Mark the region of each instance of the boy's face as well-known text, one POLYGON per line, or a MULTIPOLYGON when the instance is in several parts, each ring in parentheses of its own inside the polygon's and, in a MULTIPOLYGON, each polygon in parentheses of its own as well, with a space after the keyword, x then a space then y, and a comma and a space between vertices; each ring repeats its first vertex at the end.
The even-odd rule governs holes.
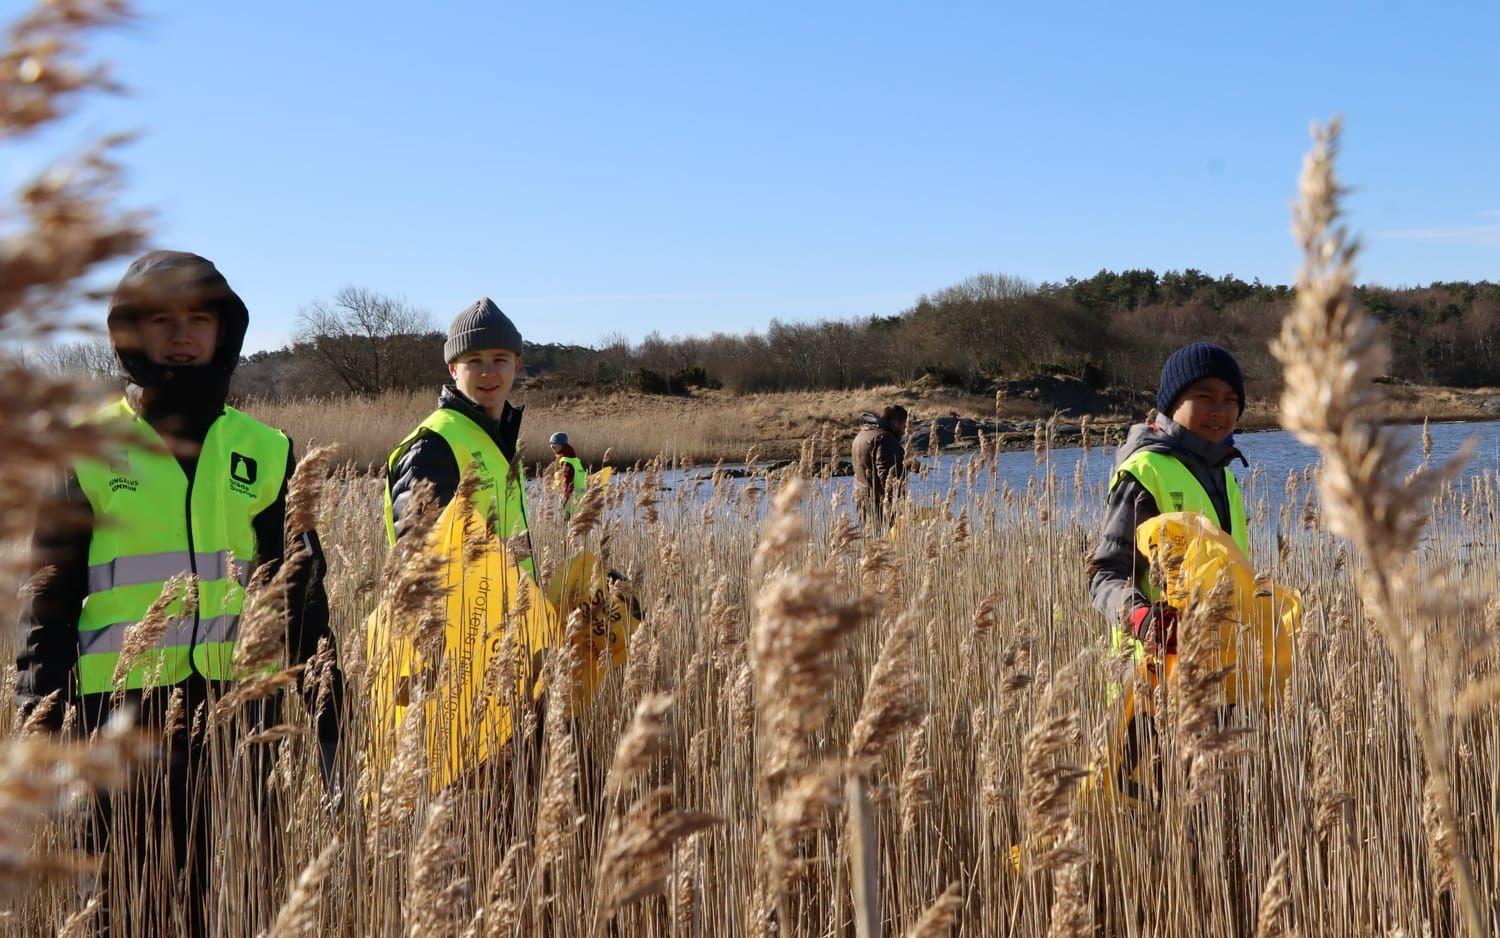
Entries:
POLYGON ((209 364, 212 360, 216 349, 218 333, 218 317, 214 311, 181 306, 154 310, 142 314, 136 320, 136 330, 141 350, 150 362, 164 366, 199 366, 209 364))
POLYGON ((486 410, 493 417, 498 418, 503 412, 505 404, 520 370, 520 357, 513 352, 502 349, 482 349, 466 353, 449 364, 449 371, 459 391, 486 410))
POLYGON ((1190 385, 1180 397, 1170 417, 1177 424, 1200 436, 1217 443, 1222 443, 1235 431, 1241 408, 1240 397, 1228 382, 1218 378, 1205 378, 1190 385))

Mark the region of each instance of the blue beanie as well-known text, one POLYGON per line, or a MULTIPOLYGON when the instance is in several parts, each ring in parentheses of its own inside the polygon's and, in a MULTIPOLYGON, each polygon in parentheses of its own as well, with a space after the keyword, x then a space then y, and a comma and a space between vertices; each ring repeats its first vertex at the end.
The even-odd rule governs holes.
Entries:
POLYGON ((1156 400, 1156 408, 1159 413, 1169 417, 1179 397, 1194 383, 1207 378, 1218 378, 1229 384, 1240 398, 1240 415, 1246 406, 1244 380, 1239 364, 1227 350, 1207 342, 1198 342, 1180 348, 1169 357, 1163 368, 1156 400))

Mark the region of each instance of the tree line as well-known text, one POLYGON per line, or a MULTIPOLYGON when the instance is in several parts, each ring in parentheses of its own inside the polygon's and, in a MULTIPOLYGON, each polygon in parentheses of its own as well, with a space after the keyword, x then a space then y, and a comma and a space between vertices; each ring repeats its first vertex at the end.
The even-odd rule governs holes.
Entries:
MULTIPOLYGON (((801 323, 773 320, 764 332, 667 338, 655 332, 635 343, 618 334, 590 346, 528 343, 523 355, 530 383, 546 386, 630 390, 667 395, 720 386, 738 392, 842 389, 922 382, 981 390, 996 379, 1043 374, 1072 374, 1097 387, 1152 388, 1164 356, 1188 338, 1215 341, 1236 352, 1254 384, 1279 382, 1279 367, 1267 351, 1291 300, 1291 288, 1193 270, 1157 272, 1148 270, 1101 271, 1086 279, 1036 283, 1001 274, 982 274, 917 299, 911 307, 895 315, 801 323)), ((391 295, 353 286, 301 309, 290 345, 248 355, 235 375, 237 396, 289 398, 345 393, 372 395, 391 390, 432 388, 446 378, 441 351, 444 337, 431 314, 391 295)), ((1500 385, 1500 283, 1440 282, 1415 288, 1360 287, 1355 299, 1389 329, 1393 349, 1391 377, 1415 383, 1463 387, 1500 385)), ((109 369, 111 356, 97 342, 55 347, 44 353, 52 366, 96 373, 109 369)))

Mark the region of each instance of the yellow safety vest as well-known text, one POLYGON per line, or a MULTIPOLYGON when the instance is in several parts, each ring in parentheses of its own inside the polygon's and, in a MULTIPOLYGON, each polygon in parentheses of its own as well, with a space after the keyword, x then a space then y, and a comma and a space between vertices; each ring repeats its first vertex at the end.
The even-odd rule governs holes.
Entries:
POLYGON ((210 426, 190 480, 155 430, 121 399, 92 417, 97 424, 122 424, 135 440, 112 460, 78 460, 73 469, 96 519, 88 550, 88 585, 78 624, 80 693, 89 694, 115 691, 113 676, 129 627, 142 620, 171 577, 188 572, 198 577, 196 612, 184 617, 182 597, 167 607, 168 626, 154 648, 142 655, 124 678, 123 688, 136 689, 173 686, 195 674, 218 681, 236 677, 232 664, 238 622, 250 569, 258 554, 253 519, 277 500, 285 482, 291 441, 283 434, 228 406, 210 426))
MULTIPOLYGON (((481 482, 472 502, 480 517, 494 517, 496 535, 504 545, 513 537, 528 533, 524 496, 525 484, 523 467, 518 465, 513 469, 489 433, 464 414, 450 408, 438 408, 399 444, 389 457, 385 505, 385 514, 389 540, 394 545, 396 538, 391 487, 398 462, 422 435, 428 432, 437 434, 448 444, 463 475, 473 470, 479 474, 481 482)), ((535 564, 528 555, 518 563, 528 575, 535 579, 535 564)))
POLYGON ((587 489, 587 472, 580 458, 574 457, 560 457, 560 461, 570 467, 572 476, 573 492, 567 501, 566 513, 570 516, 579 506, 587 489))
MULTIPOLYGON (((1223 528, 1223 522, 1207 491, 1185 464, 1171 454, 1142 450, 1133 454, 1115 471, 1110 483, 1110 492, 1127 476, 1133 477, 1152 495, 1160 513, 1183 512, 1198 512, 1223 528)), ((1230 535, 1246 557, 1250 556, 1248 531, 1242 493, 1236 477, 1229 468, 1224 467, 1227 500, 1230 512, 1230 535)), ((1161 593, 1151 581, 1150 569, 1138 572, 1137 587, 1148 600, 1155 602, 1161 599, 1161 593)), ((1116 627, 1114 638, 1116 649, 1127 637, 1123 630, 1116 627)), ((1138 658, 1144 652, 1140 643, 1130 639, 1135 644, 1138 658)))

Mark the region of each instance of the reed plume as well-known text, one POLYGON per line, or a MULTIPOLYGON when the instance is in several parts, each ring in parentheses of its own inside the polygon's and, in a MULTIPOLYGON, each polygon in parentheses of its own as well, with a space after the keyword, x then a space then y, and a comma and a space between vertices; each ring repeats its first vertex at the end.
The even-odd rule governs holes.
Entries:
POLYGON ((641 700, 629 725, 616 748, 614 759, 606 779, 605 792, 607 796, 616 795, 639 779, 666 750, 669 730, 667 719, 672 703, 672 696, 664 694, 655 694, 641 700))
POLYGON ((193 616, 196 608, 197 580, 191 573, 173 575, 165 582, 159 595, 149 606, 142 619, 126 628, 121 649, 111 681, 119 688, 127 675, 147 652, 159 646, 168 627, 193 616), (169 609, 180 601, 182 605, 176 614, 169 614, 169 609))
POLYGON ((1230 761, 1250 754, 1243 741, 1251 730, 1225 725, 1231 712, 1227 705, 1226 682, 1235 669, 1223 663, 1222 629, 1232 626, 1235 615, 1232 584, 1227 577, 1221 577, 1206 595, 1195 596, 1182 618, 1178 631, 1179 652, 1169 704, 1182 755, 1189 765, 1189 787, 1185 802, 1189 807, 1200 802, 1227 771, 1230 761))
POLYGON ((1071 845, 1068 858, 1053 869, 1053 898, 1050 909, 1047 938, 1091 938, 1095 933, 1088 882, 1088 854, 1079 844, 1082 835, 1071 821, 1063 833, 1065 842, 1071 845))
POLYGON ((536 868, 544 871, 561 860, 572 839, 572 835, 584 819, 579 814, 575 793, 579 769, 576 743, 568 727, 569 689, 572 685, 571 665, 566 654, 555 652, 549 656, 547 667, 547 702, 544 743, 546 758, 538 800, 536 823, 536 868))
POLYGON ((644 795, 634 803, 618 826, 606 840, 602 849, 599 882, 613 911, 651 896, 666 894, 670 879, 673 852, 677 844, 696 833, 721 823, 722 819, 703 812, 681 811, 673 808, 670 788, 658 788, 644 795))
POLYGON ((422 831, 413 848, 409 866, 407 925, 407 938, 446 938, 456 932, 456 910, 458 902, 467 894, 469 884, 465 878, 455 876, 459 861, 459 842, 452 829, 453 795, 444 791, 428 808, 422 831))
POLYGON ((964 903, 962 891, 958 882, 953 882, 948 885, 943 892, 906 933, 906 938, 946 938, 952 934, 964 903))
POLYGON ((314 447, 299 460, 287 487, 285 525, 287 552, 291 552, 304 535, 315 530, 327 490, 332 459, 337 450, 336 445, 322 445, 314 447))
POLYGON ((902 834, 908 836, 916 829, 922 809, 933 803, 933 777, 929 752, 929 738, 932 719, 930 713, 922 719, 910 738, 901 776, 899 790, 902 834))
POLYGON ((131 773, 154 755, 154 740, 134 728, 129 713, 117 712, 94 738, 87 742, 64 742, 50 736, 35 735, 0 743, 0 830, 0 900, 12 902, 29 894, 41 881, 78 875, 92 869, 93 860, 72 850, 48 850, 38 844, 39 832, 95 792, 116 789, 127 783, 131 773))
POLYGON ((1284 849, 1277 857, 1261 893, 1257 912, 1255 938, 1294 938, 1295 934, 1288 920, 1291 912, 1290 889, 1290 852, 1284 849))
POLYGON ((1023 736, 1021 746, 1021 810, 1028 844, 1041 853, 1039 864, 1047 870, 1066 863, 1073 857, 1063 836, 1071 814, 1072 799, 1077 786, 1090 773, 1068 761, 1067 751, 1077 731, 1077 710, 1064 707, 1064 698, 1073 693, 1076 680, 1075 665, 1070 665, 1059 672, 1047 687, 1038 706, 1035 721, 1023 736))
POLYGON ((401 826, 410 817, 427 786, 428 756, 426 741, 426 701, 419 689, 414 688, 406 711, 403 716, 395 738, 395 752, 381 779, 368 832, 370 851, 381 855, 392 856, 401 826))
POLYGON ((757 543, 753 559, 753 570, 763 574, 791 561, 795 552, 808 541, 810 535, 806 524, 798 510, 805 491, 805 485, 800 479, 793 477, 786 480, 774 498, 770 515, 757 543))
MULTIPOLYGON (((1304 256, 1294 303, 1271 350, 1285 367, 1281 412, 1285 427, 1323 456, 1319 481, 1324 520, 1330 532, 1349 541, 1364 560, 1358 572, 1364 602, 1386 642, 1405 691, 1430 776, 1433 823, 1427 827, 1462 842, 1451 801, 1453 710, 1457 677, 1450 654, 1468 638, 1461 634, 1429 634, 1423 625, 1428 619, 1466 620, 1462 601, 1442 598, 1462 595, 1452 587, 1419 588, 1423 581, 1447 584, 1444 570, 1422 570, 1415 553, 1432 500, 1467 458, 1468 448, 1448 464, 1407 474, 1404 467, 1412 460, 1412 442, 1384 424, 1385 395, 1377 381, 1388 370, 1389 350, 1374 320, 1353 304, 1353 267, 1358 248, 1341 225, 1344 189, 1335 172, 1340 126, 1338 120, 1314 131, 1314 146, 1304 164, 1292 228, 1304 256)), ((1459 904, 1470 935, 1486 934, 1484 916, 1465 849, 1456 843, 1443 854, 1450 861, 1459 904)))
POLYGON ((1327 841, 1341 825, 1353 798, 1343 786, 1343 781, 1326 715, 1317 707, 1309 710, 1308 721, 1311 738, 1310 763, 1312 778, 1311 792, 1314 809, 1314 828, 1319 839, 1327 841))
POLYGON ((843 803, 841 793, 844 767, 834 760, 819 763, 801 771, 788 781, 770 808, 767 828, 758 856, 765 873, 759 880, 774 898, 785 892, 801 872, 800 851, 803 842, 823 827, 829 815, 843 803))
POLYGON ((570 538, 576 541, 582 541, 600 521, 603 515, 608 491, 606 484, 594 478, 590 483, 569 524, 568 531, 570 538))
POLYGON ((865 770, 872 768, 890 742, 919 721, 923 713, 919 690, 910 677, 914 664, 913 655, 916 638, 916 619, 932 594, 929 586, 922 591, 914 605, 898 616, 883 646, 866 688, 859 714, 853 727, 847 753, 850 763, 865 770))
POLYGON ((501 863, 491 876, 485 900, 476 911, 475 915, 463 933, 463 938, 483 938, 510 935, 518 928, 520 910, 513 898, 516 882, 520 874, 521 861, 527 845, 518 843, 510 846, 501 863))
POLYGON ((319 908, 322 901, 324 885, 335 866, 335 861, 343 846, 341 841, 335 836, 308 864, 300 874, 291 894, 280 910, 266 938, 295 938, 317 934, 319 930, 319 908))
POLYGON ((868 616, 871 605, 863 599, 847 600, 840 597, 835 573, 825 570, 782 573, 767 584, 756 599, 757 619, 752 631, 751 658, 755 674, 761 768, 764 778, 777 779, 804 758, 807 737, 822 724, 827 714, 825 700, 840 671, 835 653, 868 616))

